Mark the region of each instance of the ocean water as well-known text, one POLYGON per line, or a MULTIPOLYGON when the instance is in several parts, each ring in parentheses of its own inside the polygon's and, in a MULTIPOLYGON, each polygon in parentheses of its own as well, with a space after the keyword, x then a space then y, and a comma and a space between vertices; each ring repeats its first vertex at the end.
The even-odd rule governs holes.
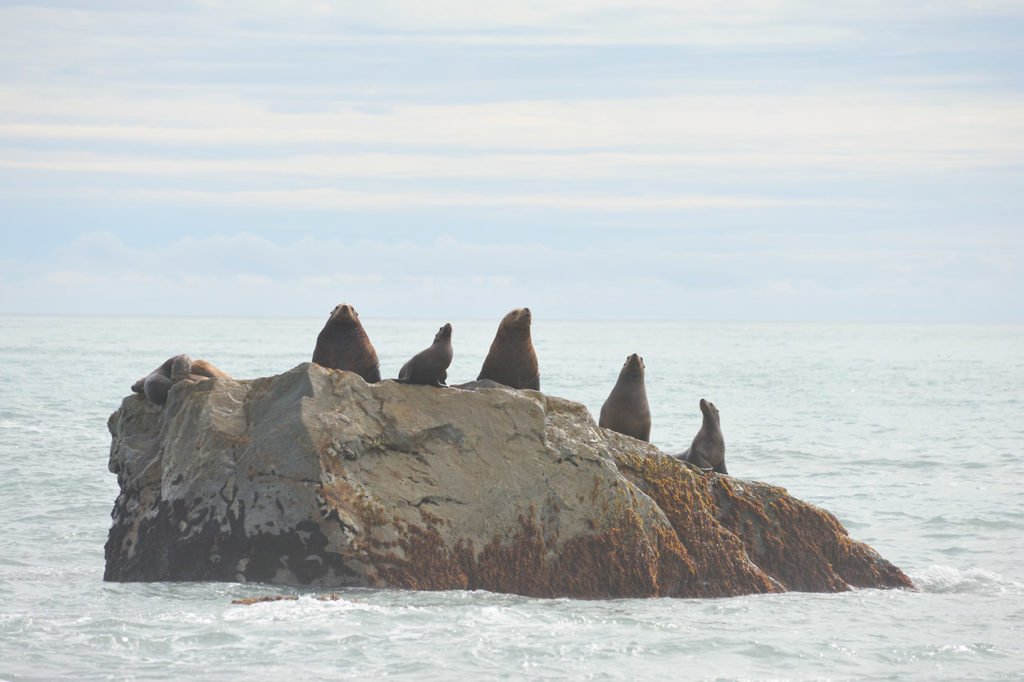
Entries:
MULTIPOLYGON (((834 513, 854 538, 868 543, 914 578, 918 591, 861 590, 840 594, 795 593, 710 600, 543 600, 480 592, 338 591, 338 600, 319 600, 321 592, 268 585, 211 583, 104 584, 103 549, 118 484, 107 468, 110 439, 105 423, 135 380, 177 352, 204 358, 240 379, 277 374, 309 359, 323 319, 0 317, 0 679, 527 679, 1022 679, 1024 673, 1024 325, 709 323, 546 320, 535 311, 533 332, 545 392, 581 401, 596 415, 628 353, 639 352, 645 359, 653 423, 651 441, 670 453, 685 449, 700 425, 699 398, 710 398, 720 408, 729 470, 735 477, 767 481, 834 513), (299 598, 241 607, 231 599, 277 594, 299 598)), ((379 354, 384 377, 395 376, 402 363, 430 343, 442 320, 380 320, 364 315, 363 322, 379 354)), ((475 378, 497 324, 495 320, 453 320, 455 357, 448 377, 452 384, 475 378)))

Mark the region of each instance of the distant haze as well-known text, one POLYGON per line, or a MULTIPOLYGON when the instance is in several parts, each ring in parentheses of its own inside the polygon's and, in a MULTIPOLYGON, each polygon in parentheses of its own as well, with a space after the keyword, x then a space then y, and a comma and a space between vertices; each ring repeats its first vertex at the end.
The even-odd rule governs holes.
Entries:
POLYGON ((1017 2, 873 2, 601 0, 577 2, 138 2, 0 2, 0 313, 325 316, 342 300, 375 317, 496 318, 524 304, 550 318, 1024 321, 1024 4, 1017 2))

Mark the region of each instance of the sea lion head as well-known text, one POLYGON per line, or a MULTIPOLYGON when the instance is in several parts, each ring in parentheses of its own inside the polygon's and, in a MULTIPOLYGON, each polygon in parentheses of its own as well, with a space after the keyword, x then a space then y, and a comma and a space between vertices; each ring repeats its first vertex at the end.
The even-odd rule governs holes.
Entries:
POLYGON ((172 358, 170 377, 173 382, 178 382, 188 377, 191 372, 192 364, 191 358, 187 355, 183 354, 172 358))
POLYGON ((352 306, 346 303, 340 303, 332 311, 329 318, 329 322, 340 325, 355 324, 359 322, 358 315, 352 306))
POLYGON ((625 377, 643 377, 645 368, 643 358, 636 353, 634 353, 627 357, 620 374, 625 377))
POLYGON ((703 415, 711 420, 715 423, 719 423, 720 420, 718 408, 711 402, 702 398, 699 403, 700 409, 703 415))
POLYGON ((441 327, 435 336, 434 342, 436 343, 452 339, 451 338, 452 330, 452 325, 449 323, 447 323, 441 327))
POLYGON ((532 319, 532 315, 530 309, 525 307, 510 311, 501 321, 500 328, 508 332, 524 333, 529 334, 532 319))

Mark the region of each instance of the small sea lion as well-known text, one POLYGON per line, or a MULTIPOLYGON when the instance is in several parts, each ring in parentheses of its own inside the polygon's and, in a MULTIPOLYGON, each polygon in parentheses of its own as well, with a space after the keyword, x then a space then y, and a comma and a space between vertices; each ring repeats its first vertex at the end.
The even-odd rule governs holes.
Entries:
POLYGON ((209 378, 232 378, 228 374, 218 369, 207 361, 199 359, 193 360, 187 355, 183 354, 170 357, 160 366, 148 375, 137 380, 131 387, 133 392, 144 394, 153 404, 164 405, 173 384, 187 379, 197 381, 209 378))
POLYGON ((178 355, 169 358, 157 368, 146 376, 141 378, 134 383, 131 388, 133 392, 144 394, 153 403, 159 405, 165 405, 171 385, 189 374, 191 366, 191 359, 186 355, 178 355))
POLYGON ((521 308, 510 311, 501 321, 477 379, 489 379, 506 386, 519 389, 524 388, 539 390, 539 374, 537 357, 531 340, 531 325, 532 317, 529 308, 521 308))
POLYGON ((689 449, 674 457, 688 462, 704 469, 711 469, 720 474, 728 474, 724 460, 725 450, 724 440, 721 429, 719 411, 713 403, 702 398, 699 404, 703 417, 702 426, 693 440, 689 449))
POLYGON ((649 441, 651 418, 645 387, 645 366, 641 357, 635 353, 627 357, 616 383, 601 408, 599 426, 610 429, 643 441, 649 441))
POLYGON ((404 383, 430 385, 442 387, 446 386, 447 370, 453 358, 453 350, 451 341, 452 327, 451 323, 447 323, 436 333, 432 345, 417 354, 402 366, 397 381, 404 383))
POLYGON ((343 303, 336 306, 318 336, 312 358, 313 362, 326 368, 350 371, 360 375, 367 383, 381 382, 378 357, 362 326, 358 315, 352 306, 343 303))

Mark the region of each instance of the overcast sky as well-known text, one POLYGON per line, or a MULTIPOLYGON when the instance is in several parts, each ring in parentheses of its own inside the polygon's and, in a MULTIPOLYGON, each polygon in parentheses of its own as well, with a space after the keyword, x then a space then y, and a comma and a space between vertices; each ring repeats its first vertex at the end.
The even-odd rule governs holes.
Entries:
POLYGON ((523 304, 548 317, 720 319, 1024 321, 1024 3, 881 0, 851 2, 678 0, 319 2, 257 0, 170 2, 0 2, 0 313, 262 315, 325 315, 341 300, 374 317, 498 317, 523 304))

